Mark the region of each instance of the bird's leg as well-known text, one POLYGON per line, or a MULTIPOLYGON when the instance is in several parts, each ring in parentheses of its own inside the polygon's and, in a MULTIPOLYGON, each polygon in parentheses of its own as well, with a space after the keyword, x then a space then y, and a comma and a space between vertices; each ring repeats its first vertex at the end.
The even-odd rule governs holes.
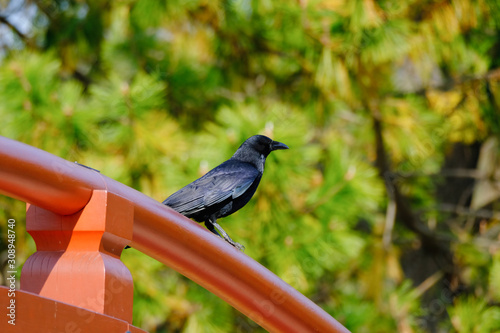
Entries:
POLYGON ((205 224, 209 230, 223 238, 226 241, 235 247, 239 250, 243 252, 245 248, 244 246, 232 240, 227 233, 223 230, 221 226, 217 223, 215 218, 214 218, 205 222, 205 224), (215 226, 217 230, 214 229, 215 226))
POLYGON ((229 243, 235 247, 239 250, 243 252, 245 249, 246 248, 242 245, 232 240, 229 236, 222 228, 217 222, 212 222, 215 227, 225 240, 229 243))
POLYGON ((208 229, 213 233, 218 236, 222 238, 220 234, 215 230, 214 226, 210 220, 207 220, 205 223, 205 225, 207 228, 208 229))

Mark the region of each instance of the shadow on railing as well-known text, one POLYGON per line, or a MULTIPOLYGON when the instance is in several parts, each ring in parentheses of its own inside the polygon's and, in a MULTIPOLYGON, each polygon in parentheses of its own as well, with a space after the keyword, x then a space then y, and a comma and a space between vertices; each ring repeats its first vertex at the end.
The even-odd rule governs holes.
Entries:
MULTIPOLYGON (((36 323, 30 322, 52 311, 60 312, 42 322, 63 328, 61 321, 68 321, 80 328, 93 323, 102 332, 124 332, 123 327, 109 325, 115 320, 132 332, 142 331, 132 326, 133 288, 131 273, 119 259, 123 248, 127 244, 172 268, 209 290, 270 332, 349 332, 344 327, 319 307, 260 264, 223 241, 201 226, 149 197, 93 170, 62 159, 49 153, 13 140, 0 137, 0 193, 27 202, 26 228, 36 242, 37 250, 26 262, 21 273, 21 296, 33 302, 22 302, 22 307, 31 307, 31 317, 24 315, 21 324, 9 328, 8 332, 25 332, 36 323), (59 307, 49 305, 61 302, 59 307), (45 310, 36 311, 37 306, 45 310), (92 313, 96 314, 94 318, 88 316, 92 313)), ((7 288, 1 288, 0 301, 8 301, 7 288)), ((37 332, 43 332, 45 328, 37 323, 37 332)), ((0 328, 8 325, 6 320, 1 320, 0 328)))

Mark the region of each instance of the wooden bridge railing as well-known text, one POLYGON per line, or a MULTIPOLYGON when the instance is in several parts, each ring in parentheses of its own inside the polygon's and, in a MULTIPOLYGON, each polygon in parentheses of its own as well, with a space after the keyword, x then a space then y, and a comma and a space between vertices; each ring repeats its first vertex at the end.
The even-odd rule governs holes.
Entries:
MULTIPOLYGON (((0 322, 0 332, 25 332, 42 311, 45 316, 55 310, 52 318, 45 318, 46 327, 40 327, 36 332, 52 331, 51 327, 62 327, 68 319, 82 332, 82 325, 95 325, 95 332, 124 332, 122 328, 135 332, 142 331, 132 326, 133 286, 130 272, 119 259, 123 248, 127 244, 172 268, 214 293, 267 330, 273 332, 349 332, 344 327, 319 307, 260 264, 213 235, 206 229, 147 196, 91 169, 62 159, 47 152, 4 137, 0 137, 0 193, 27 202, 26 228, 36 242, 37 250, 26 262, 21 273, 21 292, 14 296, 31 302, 18 302, 17 316, 18 326, 8 326, 5 316, 0 322), (109 328, 113 320, 119 324, 115 330, 109 328)), ((0 303, 9 302, 8 288, 0 288, 0 303)))

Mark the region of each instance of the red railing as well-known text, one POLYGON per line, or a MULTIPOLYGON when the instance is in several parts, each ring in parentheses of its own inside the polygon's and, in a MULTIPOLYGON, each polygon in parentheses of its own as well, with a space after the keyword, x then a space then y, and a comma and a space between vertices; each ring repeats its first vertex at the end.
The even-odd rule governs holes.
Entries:
POLYGON ((226 243, 198 224, 188 219, 149 197, 95 171, 57 157, 49 153, 11 139, 0 137, 0 192, 28 203, 27 228, 37 244, 37 252, 27 260, 21 276, 21 289, 40 295, 105 314, 131 322, 131 277, 127 269, 123 267, 119 258, 123 245, 128 243, 134 248, 174 269, 212 292, 271 332, 349 332, 343 326, 322 309, 257 262, 226 243), (102 291, 95 292, 96 285, 88 280, 99 281, 102 291), (89 302, 89 293, 94 293, 94 302, 89 302), (75 279, 81 287, 75 291, 75 279))

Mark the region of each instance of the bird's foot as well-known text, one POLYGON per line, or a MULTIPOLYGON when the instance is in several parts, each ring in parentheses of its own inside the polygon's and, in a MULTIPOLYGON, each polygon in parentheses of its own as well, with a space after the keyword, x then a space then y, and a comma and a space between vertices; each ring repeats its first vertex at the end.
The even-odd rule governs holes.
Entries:
POLYGON ((239 250, 243 252, 244 252, 245 248, 244 246, 232 240, 226 232, 220 226, 217 222, 213 221, 211 223, 219 232, 220 233, 214 232, 221 237, 227 242, 239 250))
POLYGON ((239 250, 239 251, 244 252, 245 248, 244 246, 238 243, 231 240, 232 241, 228 241, 229 243, 239 250))

